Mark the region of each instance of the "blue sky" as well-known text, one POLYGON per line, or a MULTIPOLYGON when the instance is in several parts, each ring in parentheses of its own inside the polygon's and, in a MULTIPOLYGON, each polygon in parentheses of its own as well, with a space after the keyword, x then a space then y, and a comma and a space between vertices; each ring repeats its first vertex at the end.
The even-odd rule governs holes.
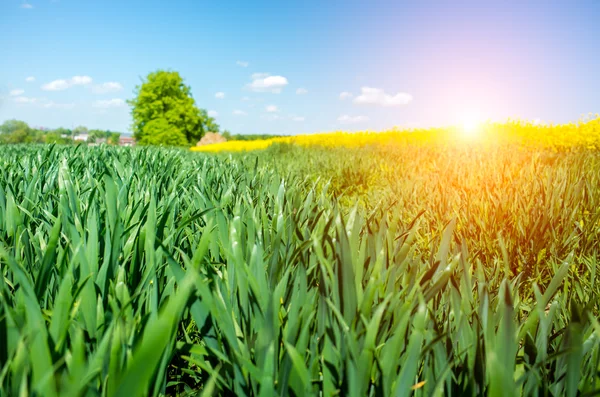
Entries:
POLYGON ((124 101, 132 97, 134 88, 147 73, 159 69, 177 70, 191 87, 198 106, 214 112, 219 125, 235 133, 270 133, 291 134, 341 130, 381 130, 395 126, 410 127, 453 124, 472 114, 482 119, 503 120, 509 117, 550 122, 574 121, 587 112, 600 112, 600 1, 352 1, 140 1, 0 0, 0 122, 13 118, 25 120, 32 125, 50 127, 83 125, 126 132, 130 124, 129 109, 124 101))

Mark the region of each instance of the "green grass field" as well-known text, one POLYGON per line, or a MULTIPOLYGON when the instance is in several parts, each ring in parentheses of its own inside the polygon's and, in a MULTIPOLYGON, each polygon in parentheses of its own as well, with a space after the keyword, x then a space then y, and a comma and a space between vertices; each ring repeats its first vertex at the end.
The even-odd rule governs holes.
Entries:
POLYGON ((573 147, 559 151, 508 146, 448 145, 311 149, 281 144, 260 152, 210 155, 173 150, 144 148, 29 146, 0 146, 0 396, 81 396, 210 395, 265 396, 436 396, 491 395, 588 396, 600 394, 600 331, 597 276, 600 234, 600 151, 573 147))

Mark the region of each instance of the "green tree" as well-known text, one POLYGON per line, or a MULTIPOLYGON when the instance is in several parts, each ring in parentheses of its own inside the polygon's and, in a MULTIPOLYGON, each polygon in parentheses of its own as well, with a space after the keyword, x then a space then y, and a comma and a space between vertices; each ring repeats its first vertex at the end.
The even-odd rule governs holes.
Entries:
POLYGON ((54 130, 49 132, 44 135, 44 142, 46 143, 67 144, 72 142, 72 139, 69 137, 64 137, 56 130, 54 130))
POLYGON ((189 145, 189 141, 178 127, 170 123, 164 118, 157 118, 146 123, 143 128, 142 138, 137 142, 141 145, 156 145, 179 146, 185 146, 189 145))
POLYGON ((110 136, 111 132, 107 130, 91 129, 93 130, 89 130, 89 133, 88 142, 92 143, 96 143, 98 140, 103 139, 108 139, 110 136))
POLYGON ((132 127, 136 141, 141 144, 170 144, 174 142, 185 145, 193 144, 199 140, 206 132, 201 111, 197 108, 189 86, 185 85, 183 79, 178 72, 159 70, 148 75, 145 81, 134 89, 135 98, 127 102, 132 108, 133 125, 132 127), (171 138, 166 131, 176 135, 171 138), (164 130, 158 130, 158 126, 167 128, 164 130))
POLYGON ((70 137, 73 135, 73 131, 69 129, 61 127, 57 128, 52 131, 60 136, 66 135, 64 136, 70 137))
POLYGON ((119 145, 120 140, 120 136, 121 134, 117 132, 112 132, 109 137, 108 139, 108 143, 114 145, 119 145))
POLYGON ((14 119, 10 120, 8 120, 3 123, 0 127, 0 133, 5 134, 10 134, 19 130, 26 130, 24 131, 31 130, 29 126, 26 122, 14 119))
POLYGON ((220 126, 218 125, 213 117, 209 116, 207 111, 203 109, 200 109, 200 114, 202 119, 205 132, 209 132, 218 133, 220 129, 220 126))
POLYGON ((25 143, 40 143, 44 141, 43 131, 31 128, 27 123, 17 120, 9 120, 0 125, 0 143, 10 144, 25 143))
POLYGON ((227 140, 228 140, 228 141, 232 139, 232 135, 230 131, 228 130, 224 130, 221 135, 227 140))
POLYGON ((3 133, 0 137, 0 143, 7 144, 15 144, 22 143, 26 142, 27 138, 28 135, 26 130, 22 129, 18 130, 17 130, 10 133, 3 133))

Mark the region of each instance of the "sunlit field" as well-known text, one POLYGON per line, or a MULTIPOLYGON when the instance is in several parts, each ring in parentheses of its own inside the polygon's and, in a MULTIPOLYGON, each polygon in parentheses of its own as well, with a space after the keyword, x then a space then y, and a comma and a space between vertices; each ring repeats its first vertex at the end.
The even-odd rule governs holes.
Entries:
POLYGON ((333 133, 302 135, 250 141, 231 141, 210 145, 193 147, 191 151, 212 152, 227 152, 248 151, 264 149, 274 144, 292 144, 300 146, 343 147, 351 148, 377 145, 428 144, 432 143, 439 144, 518 144, 522 146, 528 146, 561 149, 572 147, 582 147, 593 149, 600 147, 600 120, 597 115, 590 115, 576 123, 555 125, 535 124, 531 122, 516 121, 503 123, 495 123, 479 121, 475 118, 468 118, 462 124, 455 127, 404 130, 398 129, 383 132, 367 131, 351 133, 341 131, 333 133))
POLYGON ((549 126, 518 122, 500 124, 468 123, 450 129, 322 134, 210 145, 189 150, 69 146, 0 146, 0 394, 5 395, 162 395, 429 396, 596 395, 600 389, 600 339, 598 271, 600 231, 600 120, 593 118, 572 124, 549 126))

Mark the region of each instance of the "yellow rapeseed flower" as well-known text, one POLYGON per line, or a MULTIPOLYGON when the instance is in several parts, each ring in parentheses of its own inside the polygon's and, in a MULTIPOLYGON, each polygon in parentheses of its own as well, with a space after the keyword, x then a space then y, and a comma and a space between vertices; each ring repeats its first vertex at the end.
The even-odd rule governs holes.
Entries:
MULTIPOLYGON (((316 146, 329 148, 340 147, 355 148, 376 145, 399 145, 404 144, 419 145, 435 143, 449 143, 454 142, 465 144, 464 138, 456 127, 438 128, 407 130, 394 129, 382 132, 364 131, 355 133, 339 131, 327 133, 310 134, 249 141, 231 141, 201 146, 192 147, 191 151, 206 152, 234 152, 260 150, 265 149, 274 144, 292 144, 305 147, 316 146)), ((479 135, 473 137, 472 142, 487 143, 515 143, 525 146, 546 147, 554 151, 572 147, 584 147, 594 151, 600 148, 600 117, 583 122, 558 125, 539 125, 528 122, 510 121, 503 123, 489 123, 482 127, 479 135)))

